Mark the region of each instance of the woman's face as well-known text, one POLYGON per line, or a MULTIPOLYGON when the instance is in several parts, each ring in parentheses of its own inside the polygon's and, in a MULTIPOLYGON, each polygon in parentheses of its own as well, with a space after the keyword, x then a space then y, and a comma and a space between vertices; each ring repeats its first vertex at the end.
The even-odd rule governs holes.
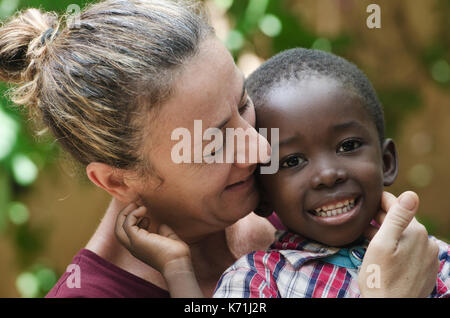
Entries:
MULTIPOLYGON (((172 149, 180 140, 171 140, 172 132, 178 128, 186 128, 191 134, 191 153, 198 140, 194 140, 194 121, 202 120, 201 137, 207 128, 216 127, 220 128, 224 136, 227 128, 241 128, 245 130, 249 128, 255 136, 255 110, 244 88, 244 76, 236 67, 232 57, 222 43, 213 36, 203 41, 198 54, 187 63, 175 84, 175 90, 171 98, 161 108, 158 113, 149 123, 148 158, 157 176, 161 177, 162 183, 155 176, 151 176, 146 185, 137 190, 148 208, 153 224, 167 223, 185 240, 194 242, 203 236, 225 228, 251 212, 258 205, 259 195, 256 189, 253 174, 257 163, 222 163, 175 163, 172 157, 172 149)), ((263 148, 269 148, 268 143, 262 136, 258 136, 263 148)), ((246 148, 254 148, 256 143, 246 139, 246 148)), ((204 149, 211 141, 200 141, 204 149)), ((223 152, 231 152, 224 144, 223 152)), ((235 156, 237 150, 231 149, 235 156)))

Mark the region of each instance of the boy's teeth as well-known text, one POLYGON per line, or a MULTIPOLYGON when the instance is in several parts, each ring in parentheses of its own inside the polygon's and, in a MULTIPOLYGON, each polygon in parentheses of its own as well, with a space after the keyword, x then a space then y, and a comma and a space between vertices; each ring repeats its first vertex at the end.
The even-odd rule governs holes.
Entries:
POLYGON ((338 203, 334 205, 330 205, 321 207, 314 210, 317 216, 326 217, 339 215, 343 213, 345 213, 351 210, 354 206, 355 199, 351 199, 353 200, 346 200, 338 203))

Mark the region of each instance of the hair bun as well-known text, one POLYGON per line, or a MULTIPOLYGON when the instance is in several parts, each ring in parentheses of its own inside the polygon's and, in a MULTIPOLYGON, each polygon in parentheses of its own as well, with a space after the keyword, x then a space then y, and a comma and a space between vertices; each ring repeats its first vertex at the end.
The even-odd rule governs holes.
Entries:
POLYGON ((27 82, 32 80, 36 70, 36 65, 35 60, 39 58, 45 50, 45 46, 41 43, 42 35, 51 28, 57 28, 58 24, 58 19, 57 14, 52 12, 44 13, 37 9, 31 8, 22 12, 18 12, 7 21, 0 29, 0 81, 15 83, 27 82))

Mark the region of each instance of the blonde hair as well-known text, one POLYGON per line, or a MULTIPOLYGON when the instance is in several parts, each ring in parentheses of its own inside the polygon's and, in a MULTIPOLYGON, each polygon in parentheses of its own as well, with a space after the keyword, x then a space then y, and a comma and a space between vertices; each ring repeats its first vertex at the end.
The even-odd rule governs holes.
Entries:
POLYGON ((38 112, 59 142, 77 161, 84 165, 94 162, 101 162, 117 168, 130 169, 143 166, 145 158, 141 150, 143 139, 144 119, 151 109, 167 100, 173 92, 174 79, 186 61, 197 53, 200 42, 208 35, 213 33, 200 2, 185 0, 107 0, 89 6, 82 11, 77 25, 72 27, 63 21, 68 17, 60 17, 55 13, 32 9, 17 13, 0 28, 0 80, 17 85, 11 90, 11 98, 17 105, 25 105, 38 112))

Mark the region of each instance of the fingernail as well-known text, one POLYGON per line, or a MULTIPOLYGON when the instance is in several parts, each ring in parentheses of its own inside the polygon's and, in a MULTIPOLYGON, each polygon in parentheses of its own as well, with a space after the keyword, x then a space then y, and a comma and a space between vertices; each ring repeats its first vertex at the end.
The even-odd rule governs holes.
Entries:
POLYGON ((400 195, 399 202, 400 206, 405 209, 409 210, 413 210, 414 209, 416 205, 416 200, 410 195, 406 194, 401 196, 400 195))

